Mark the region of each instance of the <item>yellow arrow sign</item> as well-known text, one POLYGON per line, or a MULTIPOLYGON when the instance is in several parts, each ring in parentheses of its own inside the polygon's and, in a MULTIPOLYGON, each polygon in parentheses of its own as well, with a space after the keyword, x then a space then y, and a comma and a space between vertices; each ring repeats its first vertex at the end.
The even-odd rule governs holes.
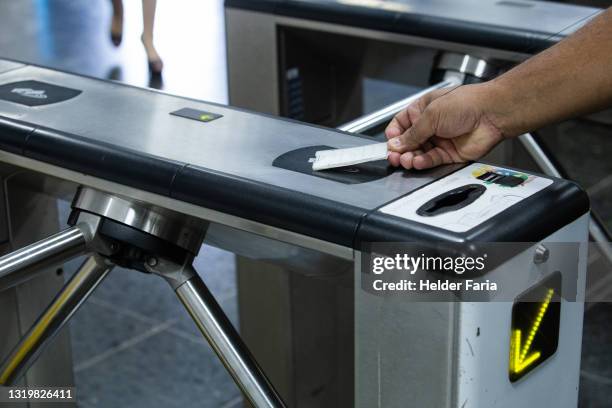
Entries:
POLYGON ((533 322, 525 343, 526 344, 522 345, 522 331, 519 329, 513 329, 510 346, 510 362, 509 367, 511 373, 516 374, 520 373, 530 366, 541 357, 541 353, 538 351, 534 351, 533 353, 529 354, 531 346, 536 335, 554 294, 554 289, 548 289, 546 296, 538 311, 538 314, 533 322))

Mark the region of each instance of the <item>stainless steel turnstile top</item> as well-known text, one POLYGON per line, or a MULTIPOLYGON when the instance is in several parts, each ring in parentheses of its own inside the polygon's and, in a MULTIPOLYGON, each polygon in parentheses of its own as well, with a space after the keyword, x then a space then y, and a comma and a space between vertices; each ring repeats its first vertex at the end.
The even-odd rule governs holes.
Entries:
POLYGON ((320 249, 320 242, 356 249, 364 242, 442 240, 455 242, 486 240, 492 241, 535 240, 557 229, 559 223, 588 211, 588 201, 583 191, 569 182, 556 179, 545 189, 467 232, 455 232, 378 211, 380 207, 408 194, 433 181, 449 175, 463 165, 445 166, 428 171, 389 170, 385 161, 381 168, 345 173, 351 184, 313 175, 307 161, 314 151, 308 151, 303 155, 286 155, 318 146, 350 147, 373 143, 369 138, 209 103, 29 65, 14 68, 0 75, 0 160, 53 175, 57 172, 73 183, 105 189, 97 180, 106 180, 114 185, 108 192, 142 199, 141 190, 171 199, 161 203, 157 197, 149 203, 179 211, 189 203, 186 213, 276 239, 320 249), (288 238, 282 231, 300 235, 298 239, 288 238), (282 155, 285 166, 273 165, 282 155), (375 176, 354 181, 368 172, 375 176), (295 163, 308 171, 295 171, 295 163), (507 227, 507 219, 513 219, 512 229, 507 227), (193 206, 209 212, 194 211, 193 206), (557 208, 555 215, 547 210, 557 208), (179 111, 190 118, 177 115, 179 111), (562 221, 557 214, 564 214, 562 221))
POLYGON ((520 0, 319 0, 225 0, 226 7, 280 15, 312 21, 318 21, 355 27, 373 29, 377 31, 399 33, 466 44, 477 45, 525 53, 530 53, 547 47, 578 29, 601 10, 596 8, 551 2, 520 0))
POLYGON ((329 5, 349 5, 369 9, 374 13, 380 10, 394 11, 403 14, 418 14, 424 16, 430 16, 475 23, 488 24, 501 27, 555 34, 567 27, 571 27, 563 34, 571 33, 576 30, 578 26, 571 26, 576 22, 589 16, 598 10, 596 8, 550 2, 526 0, 389 0, 382 1, 359 0, 290 0, 286 3, 308 4, 313 3, 321 3, 329 5))
POLYGON ((306 146, 323 145, 335 147, 348 147, 372 143, 366 139, 345 134, 329 129, 320 128, 202 102, 32 66, 25 67, 0 75, 0 85, 14 82, 34 79, 83 91, 80 95, 68 101, 34 108, 0 100, 0 115, 106 143, 116 147, 134 150, 165 159, 190 164, 259 182, 265 183, 367 209, 371 209, 381 205, 451 171, 451 168, 440 168, 434 171, 407 176, 401 171, 382 179, 366 183, 349 185, 271 166, 274 159, 286 152, 306 146), (192 108, 224 116, 207 123, 176 116, 170 113, 183 108, 192 108))
POLYGON ((5 72, 19 68, 24 66, 25 65, 17 62, 10 61, 0 59, 0 74, 5 72))

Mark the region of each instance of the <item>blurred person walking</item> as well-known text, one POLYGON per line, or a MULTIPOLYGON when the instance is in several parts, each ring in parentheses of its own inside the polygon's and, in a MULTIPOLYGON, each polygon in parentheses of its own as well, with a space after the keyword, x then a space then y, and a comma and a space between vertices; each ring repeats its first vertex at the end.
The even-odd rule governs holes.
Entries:
MULTIPOLYGON (((160 76, 163 69, 163 62, 154 45, 153 37, 155 14, 156 10, 157 0, 142 0, 143 18, 143 32, 141 36, 141 40, 145 49, 147 55, 149 71, 152 76, 160 76)), ((123 34, 123 0, 111 0, 113 12, 110 31, 112 43, 116 46, 121 45, 123 34)))

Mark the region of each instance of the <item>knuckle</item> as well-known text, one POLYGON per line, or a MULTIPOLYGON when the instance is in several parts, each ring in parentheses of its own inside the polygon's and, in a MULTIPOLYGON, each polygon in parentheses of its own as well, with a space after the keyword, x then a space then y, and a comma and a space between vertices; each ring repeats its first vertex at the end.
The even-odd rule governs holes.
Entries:
POLYGON ((438 128, 441 121, 442 111, 437 103, 432 103, 423 113, 423 117, 426 118, 426 122, 429 126, 431 131, 435 133, 438 128))
POLYGON ((425 108, 423 108, 417 104, 412 104, 406 108, 406 112, 409 117, 409 118, 413 120, 419 116, 424 109, 425 108))
POLYGON ((424 110, 431 102, 431 97, 430 99, 429 94, 426 95, 420 98, 413 104, 412 105, 416 106, 420 111, 424 110))

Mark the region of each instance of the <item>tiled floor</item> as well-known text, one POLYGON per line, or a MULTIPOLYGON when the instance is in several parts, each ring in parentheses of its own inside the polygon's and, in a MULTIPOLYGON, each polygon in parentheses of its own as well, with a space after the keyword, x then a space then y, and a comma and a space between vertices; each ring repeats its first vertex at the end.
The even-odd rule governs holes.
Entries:
MULTIPOLYGON (((118 269, 112 273, 75 317, 71 324, 79 405, 86 408, 126 406, 133 407, 238 407, 241 403, 239 393, 198 333, 175 297, 162 280, 135 272, 118 269)), ((165 62, 163 83, 150 83, 144 53, 139 40, 141 26, 140 1, 125 0, 126 27, 122 46, 117 50, 109 42, 110 0, 0 0, 0 55, 104 78, 115 79, 141 86, 156 85, 170 92, 216 102, 227 102, 222 0, 158 0, 157 46, 165 62)), ((570 175, 585 185, 593 197, 593 206, 612 228, 612 146, 609 127, 598 125, 584 126, 569 123, 549 139, 562 160, 567 163, 570 175)), ((590 307, 586 313, 580 406, 598 408, 612 405, 612 353, 608 347, 612 342, 612 304, 601 303, 590 307)), ((205 246, 196 264, 231 319, 237 323, 237 312, 234 263, 232 254, 205 246)), ((65 216, 68 210, 64 203, 61 213, 65 216)), ((67 273, 79 265, 73 262, 67 273)))

